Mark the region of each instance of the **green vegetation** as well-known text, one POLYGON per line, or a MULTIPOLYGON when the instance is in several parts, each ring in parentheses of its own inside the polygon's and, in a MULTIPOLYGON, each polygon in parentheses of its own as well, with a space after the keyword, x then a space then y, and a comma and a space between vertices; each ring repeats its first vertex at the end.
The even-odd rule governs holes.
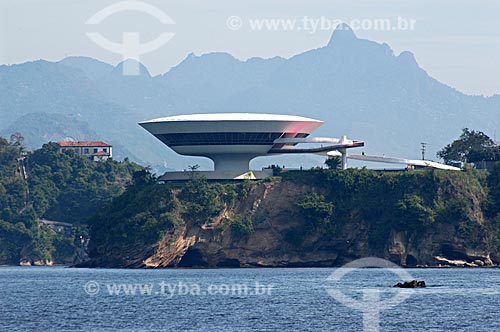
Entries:
POLYGON ((318 194, 314 192, 310 192, 302 199, 297 204, 301 209, 306 220, 312 227, 316 227, 320 225, 326 224, 331 222, 333 216, 334 210, 334 206, 332 202, 327 201, 323 195, 318 194))
POLYGON ((179 223, 179 219, 175 212, 179 203, 174 197, 172 189, 167 186, 156 184, 156 179, 146 170, 134 173, 133 182, 122 195, 113 200, 113 203, 100 210, 89 222, 93 244, 112 248, 119 247, 129 243, 136 244, 142 244, 153 243, 158 240, 163 233, 174 228, 179 223))
POLYGON ((224 207, 224 201, 227 200, 233 201, 234 200, 230 197, 234 195, 228 195, 223 185, 218 183, 212 184, 208 183, 205 179, 193 179, 184 186, 179 194, 179 199, 185 203, 183 216, 187 219, 196 220, 199 225, 204 224, 221 212, 224 207))
POLYGON ((233 235, 238 239, 242 239, 248 237, 254 230, 254 228, 252 220, 249 216, 241 216, 243 217, 238 217, 230 221, 229 223, 232 235, 233 235))
POLYGON ((28 182, 31 188, 30 193, 35 211, 38 215, 50 220, 56 220, 78 224, 85 223, 96 212, 98 208, 110 202, 112 198, 122 193, 125 186, 130 182, 133 173, 141 169, 138 165, 128 162, 121 163, 111 160, 103 162, 94 162, 76 155, 73 151, 69 150, 62 153, 58 152, 59 146, 54 143, 45 144, 42 149, 36 150, 26 159, 29 171, 28 182))
POLYGON ((489 197, 487 209, 488 214, 492 217, 496 217, 500 215, 500 162, 495 164, 492 173, 491 171, 487 179, 487 184, 489 188, 489 197))
POLYGON ((23 140, 21 135, 13 135, 10 142, 0 137, 0 264, 17 264, 24 259, 31 261, 46 261, 71 257, 75 249, 75 236, 85 234, 85 223, 97 210, 116 196, 122 193, 126 185, 131 181, 132 173, 140 169, 138 165, 127 162, 120 163, 112 160, 97 163, 75 155, 71 150, 66 153, 59 153, 58 146, 53 143, 47 144, 32 153, 23 150, 22 145, 23 140), (73 233, 68 236, 56 234, 38 220, 45 219, 74 224, 73 233))
POLYGON ((456 225, 465 235, 473 229, 484 231, 487 227, 499 229, 494 223, 493 218, 485 220, 470 197, 476 197, 489 206, 491 216, 498 214, 500 183, 500 168, 488 176, 487 172, 472 170, 465 172, 451 172, 434 170, 383 172, 361 169, 349 169, 344 171, 330 170, 314 170, 306 172, 288 172, 283 174, 283 181, 289 181, 308 186, 324 194, 310 193, 297 203, 306 222, 301 229, 291 230, 284 235, 288 242, 296 244, 313 231, 320 232, 326 236, 333 234, 344 225, 361 223, 370 229, 370 246, 382 248, 391 232, 396 231, 412 232, 417 235, 429 230, 436 222, 456 225))
MULTIPOLYGON (((205 179, 195 177, 183 184, 158 184, 153 176, 146 170, 135 175, 133 184, 129 186, 123 194, 113 200, 113 202, 98 212, 89 222, 91 231, 91 250, 93 255, 116 248, 124 248, 131 245, 142 244, 152 245, 168 232, 174 232, 187 223, 200 226, 209 224, 225 210, 233 208, 238 201, 244 199, 253 184, 247 181, 240 183, 219 183, 209 182, 205 179)), ((251 219, 247 217, 228 219, 226 226, 230 227, 231 232, 235 237, 242 238, 254 231, 251 219)))
POLYGON ((460 138, 452 142, 437 153, 438 157, 443 159, 448 164, 454 162, 474 163, 480 161, 500 161, 500 147, 496 145, 494 141, 484 133, 480 131, 469 130, 468 128, 464 128, 460 138))
MULTIPOLYGON (((363 223, 369 230, 369 242, 372 247, 382 249, 391 232, 402 231, 413 233, 417 236, 427 231, 437 223, 451 224, 461 230, 464 236, 483 227, 496 228, 492 219, 484 219, 471 197, 475 197, 490 207, 490 214, 497 214, 497 197, 494 193, 500 186, 500 176, 472 170, 464 172, 453 172, 434 170, 381 172, 364 169, 349 169, 344 171, 317 169, 309 171, 292 171, 283 173, 272 181, 290 182, 306 186, 312 190, 304 192, 295 204, 302 218, 299 224, 283 232, 284 240, 298 246, 306 236, 320 233, 326 237, 332 236, 345 225, 363 223)), ((183 184, 157 184, 152 180, 131 186, 107 208, 101 211, 91 222, 94 246, 122 246, 136 242, 155 243, 165 232, 172 231, 183 225, 209 226, 222 218, 223 222, 216 227, 221 231, 227 230, 236 239, 245 239, 253 233, 255 219, 259 225, 263 217, 259 214, 253 214, 246 207, 242 215, 234 215, 237 203, 248 200, 249 190, 258 183, 247 181, 240 183, 217 183, 195 178, 183 184)))
POLYGON ((329 169, 336 170, 340 169, 342 164, 342 160, 341 157, 337 156, 333 156, 335 157, 330 157, 326 159, 325 164, 329 169))
POLYGON ((399 200, 396 204, 399 213, 402 221, 403 219, 408 229, 418 229, 432 224, 435 220, 435 212, 432 207, 426 206, 423 200, 420 196, 413 194, 406 194, 403 199, 399 200))
MULTIPOLYGON (((101 252, 110 253, 114 248, 120 252, 138 247, 149 248, 166 234, 165 241, 172 241, 187 228, 190 234, 198 228, 213 229, 218 233, 217 242, 228 237, 233 241, 246 241, 252 237, 256 225, 263 227, 270 216, 268 208, 261 210, 256 207, 251 190, 254 186, 274 186, 279 182, 287 188, 298 189, 296 202, 290 201, 290 211, 282 213, 292 216, 291 227, 281 230, 283 242, 295 248, 312 245, 310 241, 339 241, 339 232, 349 230, 350 225, 361 227, 368 237, 367 245, 371 253, 382 255, 392 232, 403 232, 416 241, 437 226, 446 224, 452 227, 472 245, 481 245, 482 241, 487 242, 492 253, 498 252, 500 241, 500 221, 499 212, 500 166, 492 174, 471 169, 461 172, 430 170, 383 172, 361 169, 349 169, 344 171, 320 169, 284 172, 281 176, 259 182, 244 181, 239 183, 227 183, 209 182, 202 178, 195 178, 184 183, 170 184, 158 184, 147 171, 137 174, 132 185, 120 196, 91 219, 91 244, 95 257, 101 252), (482 212, 487 206, 490 217, 485 217, 482 212)), ((279 199, 267 195, 267 199, 279 199)), ((349 234, 357 234, 350 229, 349 234)))
POLYGON ((486 212, 488 216, 492 221, 488 226, 489 235, 487 244, 490 250, 494 252, 500 248, 500 162, 497 162, 493 170, 489 175, 487 179, 489 190, 488 200, 486 206, 486 212))

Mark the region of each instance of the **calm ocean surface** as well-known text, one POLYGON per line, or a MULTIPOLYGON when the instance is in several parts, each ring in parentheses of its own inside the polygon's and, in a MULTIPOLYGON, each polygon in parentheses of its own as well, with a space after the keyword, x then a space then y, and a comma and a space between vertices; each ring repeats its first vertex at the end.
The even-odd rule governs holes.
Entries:
POLYGON ((75 269, 59 267, 0 267, 0 331, 190 331, 363 331, 363 310, 380 310, 384 305, 372 305, 401 293, 405 301, 380 312, 380 331, 500 331, 500 269, 407 269, 413 278, 426 281, 429 287, 425 289, 407 290, 394 289, 390 286, 402 280, 391 271, 380 269, 364 269, 353 271, 337 281, 326 280, 337 269, 228 269, 206 270, 134 270, 112 269, 75 269), (328 292, 329 288, 342 291, 359 309, 351 309, 337 302, 328 292), (123 287, 129 287, 127 296, 123 287), (133 296, 133 286, 137 292, 133 296))

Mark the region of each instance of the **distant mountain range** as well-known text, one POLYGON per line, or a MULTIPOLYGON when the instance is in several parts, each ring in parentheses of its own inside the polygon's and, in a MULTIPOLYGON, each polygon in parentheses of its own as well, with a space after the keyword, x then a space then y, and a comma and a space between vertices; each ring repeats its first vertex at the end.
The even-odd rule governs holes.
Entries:
MULTIPOLYGON (((144 66, 140 65, 140 76, 122 76, 122 64, 113 66, 88 57, 70 57, 55 63, 41 60, 17 65, 0 66, 0 134, 6 136, 15 131, 23 133, 30 148, 38 147, 48 140, 57 140, 72 137, 76 139, 102 139, 114 144, 117 157, 128 155, 131 159, 154 166, 166 164, 170 168, 181 169, 196 163, 206 167, 212 165, 207 159, 179 157, 136 124, 140 121, 174 114, 229 112, 253 112, 302 115, 326 121, 314 135, 338 137, 342 135, 366 141, 365 152, 372 154, 383 154, 418 159, 420 151, 420 142, 428 142, 428 156, 435 159, 435 153, 459 135, 463 127, 469 127, 493 135, 500 126, 500 95, 489 97, 466 95, 430 77, 417 63, 412 53, 406 51, 396 56, 388 45, 357 38, 351 29, 344 27, 335 30, 327 46, 305 52, 288 59, 277 57, 269 59, 253 58, 243 62, 226 53, 214 53, 198 56, 192 54, 165 74, 152 77, 144 66)), ((272 163, 284 163, 288 166, 309 166, 321 162, 321 158, 289 156, 269 159, 258 158, 251 166, 258 167, 272 163)))

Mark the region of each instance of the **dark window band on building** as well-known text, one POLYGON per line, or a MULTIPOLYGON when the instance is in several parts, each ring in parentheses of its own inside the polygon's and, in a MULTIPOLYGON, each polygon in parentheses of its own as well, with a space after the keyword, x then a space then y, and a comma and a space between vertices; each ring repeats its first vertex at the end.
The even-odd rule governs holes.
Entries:
MULTIPOLYGON (((161 141, 170 146, 201 145, 272 145, 275 139, 280 138, 283 133, 279 132, 215 132, 211 133, 188 133, 162 134, 156 135, 161 141)), ((299 133, 294 137, 304 137, 309 134, 299 133)))

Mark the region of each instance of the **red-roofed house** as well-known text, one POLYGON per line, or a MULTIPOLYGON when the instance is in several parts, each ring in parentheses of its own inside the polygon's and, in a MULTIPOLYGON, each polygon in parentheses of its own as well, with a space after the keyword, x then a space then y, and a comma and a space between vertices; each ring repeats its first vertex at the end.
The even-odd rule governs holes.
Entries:
POLYGON ((94 161, 105 160, 112 157, 112 145, 106 143, 102 141, 62 141, 56 143, 61 147, 60 152, 72 150, 77 154, 88 158, 94 161))

